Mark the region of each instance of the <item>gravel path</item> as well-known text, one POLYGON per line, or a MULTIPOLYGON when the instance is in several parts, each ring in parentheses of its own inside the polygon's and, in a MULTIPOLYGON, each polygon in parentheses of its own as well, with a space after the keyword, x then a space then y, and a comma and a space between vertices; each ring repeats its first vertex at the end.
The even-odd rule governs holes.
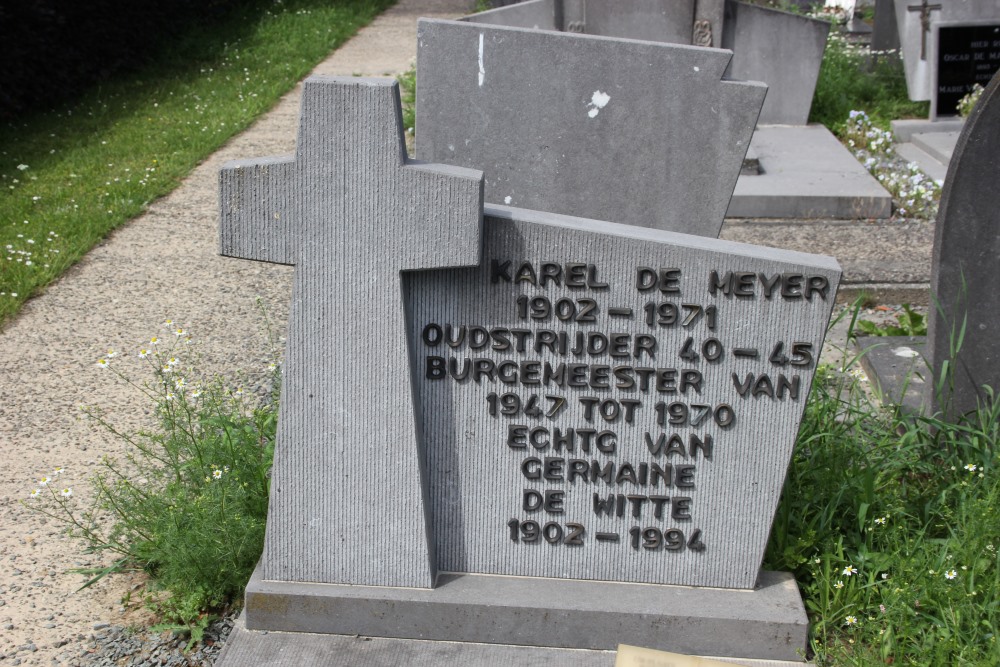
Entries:
MULTIPOLYGON (((268 353, 264 322, 256 304, 259 296, 279 330, 284 325, 290 292, 290 268, 223 258, 217 255, 217 171, 225 160, 288 153, 294 149, 300 90, 294 90, 256 124, 203 163, 171 195, 153 203, 148 212, 110 236, 44 294, 32 300, 0 336, 0 451, 4 468, 0 480, 0 666, 82 664, 82 654, 100 654, 102 645, 127 640, 115 627, 142 623, 142 611, 121 602, 138 580, 125 576, 111 577, 82 592, 75 592, 85 579, 66 570, 100 564, 64 535, 60 525, 24 507, 39 478, 54 477, 53 484, 73 489, 73 501, 87 501, 87 480, 103 457, 121 455, 122 446, 81 416, 80 406, 100 406, 124 429, 139 427, 148 421, 149 404, 95 363, 112 348, 121 352, 114 363, 135 364, 135 352, 152 337, 168 334, 161 324, 168 318, 191 333, 203 360, 199 366, 209 373, 256 372, 266 366, 268 353)), ((456 17, 468 10, 468 0, 402 0, 316 68, 315 73, 380 75, 405 71, 415 56, 418 16, 456 17)), ((120 664, 160 664, 140 652, 139 660, 120 664)))

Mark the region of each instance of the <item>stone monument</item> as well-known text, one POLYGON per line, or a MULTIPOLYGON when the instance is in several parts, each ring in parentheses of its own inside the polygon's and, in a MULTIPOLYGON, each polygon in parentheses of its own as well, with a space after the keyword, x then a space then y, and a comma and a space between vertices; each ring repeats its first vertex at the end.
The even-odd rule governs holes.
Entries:
POLYGON ((995 315, 1000 304, 1000 274, 997 269, 1000 256, 1000 236, 996 233, 1000 217, 995 199, 997 176, 1000 170, 1000 75, 994 77, 967 121, 958 142, 944 185, 937 222, 932 268, 931 289, 939 306, 929 312, 927 357, 934 381, 928 383, 928 405, 950 417, 959 417, 991 401, 983 386, 1000 387, 1000 333, 995 315))
POLYGON ((221 250, 229 256, 292 264, 296 269, 265 550, 247 593, 243 624, 227 646, 222 664, 322 664, 334 654, 341 664, 364 664, 378 654, 390 664, 439 664, 444 659, 515 664, 601 664, 619 642, 692 654, 799 661, 808 626, 794 580, 788 574, 760 572, 761 559, 840 278, 839 266, 829 258, 510 207, 482 207, 480 173, 406 160, 395 82, 314 77, 306 80, 296 156, 230 163, 221 171, 221 250))

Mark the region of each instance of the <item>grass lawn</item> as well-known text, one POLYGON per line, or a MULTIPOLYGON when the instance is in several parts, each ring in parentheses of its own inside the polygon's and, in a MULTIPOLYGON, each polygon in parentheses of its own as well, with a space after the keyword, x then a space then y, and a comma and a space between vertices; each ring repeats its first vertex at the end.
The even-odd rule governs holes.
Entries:
POLYGON ((0 128, 0 244, 6 251, 0 255, 0 326, 19 310, 22 303, 58 277, 111 231, 143 211, 151 201, 171 191, 193 167, 270 107, 327 55, 394 0, 287 0, 280 2, 257 0, 245 4, 216 23, 192 27, 146 67, 98 86, 77 102, 51 112, 36 114, 0 128))

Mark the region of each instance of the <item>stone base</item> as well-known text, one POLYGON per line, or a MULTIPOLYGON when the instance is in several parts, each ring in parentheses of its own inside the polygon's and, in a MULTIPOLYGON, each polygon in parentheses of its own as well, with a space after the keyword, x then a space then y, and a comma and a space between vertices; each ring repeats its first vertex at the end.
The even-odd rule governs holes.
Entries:
MULTIPOLYGON (((443 665, 465 665, 477 667, 614 667, 617 652, 579 649, 561 649, 489 644, 479 644, 300 633, 248 631, 241 615, 232 631, 222 652, 215 662, 215 667, 244 667, 255 665, 274 667, 437 667, 443 665)), ((718 661, 746 667, 812 667, 800 661, 758 660, 715 657, 718 661)))
POLYGON ((311 633, 485 644, 606 651, 627 644, 687 654, 801 662, 806 648, 808 622, 796 584, 790 573, 762 572, 757 589, 750 591, 465 574, 442 574, 435 589, 393 588, 263 581, 256 572, 246 588, 245 625, 250 630, 311 633))
POLYGON ((923 355, 926 344, 926 336, 908 337, 863 336, 856 339, 855 347, 859 355, 861 364, 876 388, 883 404, 899 406, 903 413, 909 415, 919 415, 923 408, 927 383, 932 379, 923 355))

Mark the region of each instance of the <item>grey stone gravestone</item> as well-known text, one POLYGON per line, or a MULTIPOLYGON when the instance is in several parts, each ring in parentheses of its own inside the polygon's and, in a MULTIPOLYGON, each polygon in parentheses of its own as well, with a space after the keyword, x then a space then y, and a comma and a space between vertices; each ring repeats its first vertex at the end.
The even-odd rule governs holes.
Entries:
MULTIPOLYGON (((955 115, 952 108, 938 108, 936 89, 938 85, 939 59, 946 55, 953 59, 968 54, 969 63, 973 62, 976 53, 988 60, 992 46, 980 47, 976 45, 983 37, 965 39, 964 47, 954 45, 947 47, 943 53, 939 52, 939 32, 941 25, 953 29, 964 26, 1000 25, 1000 0, 895 0, 895 15, 902 52, 909 96, 912 101, 932 100, 932 117, 955 115)), ((973 80, 962 82, 948 81, 946 73, 945 86, 971 85, 973 80)), ((962 61, 949 61, 949 66, 962 61)))
MULTIPOLYGON (((806 124, 829 29, 828 22, 734 0, 530 0, 523 3, 469 16, 463 19, 475 23, 547 30, 729 49, 735 52, 726 78, 766 82, 771 87, 759 121, 763 124, 806 124)), ((559 81, 557 77, 550 77, 549 86, 559 81)), ((801 7, 809 2, 792 3, 801 7)))
POLYGON ((406 162, 395 86, 358 79, 309 79, 296 157, 231 163, 221 176, 221 246, 226 255, 297 265, 266 548, 246 594, 247 628, 536 646, 609 649, 621 642, 702 654, 798 660, 807 625, 793 579, 758 569, 838 284, 840 268, 829 258, 506 207, 482 208, 477 172, 406 162))
POLYGON ((931 386, 929 401, 933 409, 954 417, 966 414, 988 400, 982 386, 997 387, 1000 383, 1000 328, 996 315, 1000 306, 1000 236, 997 231, 1000 220, 1000 205, 997 201, 997 176, 1000 171, 1000 80, 1000 75, 994 77, 967 121, 959 140, 945 180, 937 223, 932 269, 931 289, 940 305, 929 313, 928 360, 934 378, 948 377, 945 394, 940 394, 931 386), (961 336, 961 347, 954 353, 961 336))
POLYGON ((763 85, 721 80, 731 56, 726 52, 666 44, 454 21, 420 20, 418 31, 418 68, 416 154, 419 159, 484 169, 486 200, 490 202, 715 237, 719 233, 766 89, 763 85))

